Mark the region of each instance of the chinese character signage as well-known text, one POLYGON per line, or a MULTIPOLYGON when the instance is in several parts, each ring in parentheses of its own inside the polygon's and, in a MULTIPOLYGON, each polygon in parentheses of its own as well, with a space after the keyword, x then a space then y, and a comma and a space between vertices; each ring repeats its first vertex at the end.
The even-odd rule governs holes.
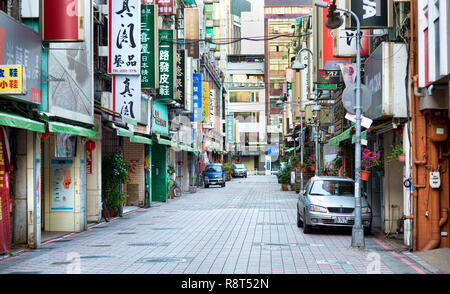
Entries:
POLYGON ((226 120, 226 140, 230 142, 234 142, 234 114, 232 113, 230 114, 228 114, 226 120))
POLYGON ((84 10, 84 0, 41 0, 42 22, 42 37, 44 41, 82 41, 84 38, 84 28, 83 24, 84 10))
POLYGON ((114 111, 138 121, 140 121, 141 109, 141 85, 140 76, 121 76, 117 75, 113 77, 113 99, 114 111))
POLYGON ((188 113, 192 113, 193 109, 193 104, 192 106, 193 100, 193 83, 192 78, 193 70, 192 61, 192 57, 186 57, 185 62, 186 63, 185 68, 186 70, 184 76, 185 74, 185 93, 184 102, 185 102, 184 106, 184 110, 188 113))
POLYGON ((5 94, 23 94, 23 65, 11 66, 6 66, 0 65, 0 95, 5 94))
POLYGON ((185 102, 185 92, 186 88, 185 85, 186 61, 186 51, 184 50, 177 50, 176 74, 176 92, 175 99, 181 106, 181 108, 184 108, 185 102))
POLYGON ((170 15, 175 14, 174 3, 176 1, 172 0, 155 0, 155 2, 158 6, 158 13, 161 15, 170 15))
POLYGON ((168 106, 164 104, 154 100, 152 109, 153 107, 152 113, 153 111, 152 120, 152 133, 158 133, 164 135, 168 135, 169 133, 168 116, 168 106))
POLYGON ((191 121, 202 121, 202 75, 200 74, 193 74, 193 104, 193 112, 191 115, 191 121))
POLYGON ((136 75, 140 75, 140 64, 141 60, 140 53, 141 19, 140 0, 116 0, 110 1, 109 22, 109 73, 113 74, 136 75))
POLYGON ((210 108, 209 99, 209 83, 207 82, 203 82, 203 92, 202 111, 202 123, 206 124, 207 126, 210 122, 210 117, 209 106, 210 108))
POLYGON ((173 42, 174 38, 174 30, 159 30, 159 71, 159 89, 157 97, 157 100, 173 100, 175 95, 174 84, 175 81, 174 76, 175 69, 174 64, 174 55, 175 55, 173 42))
MULTIPOLYGON (((17 22, 10 17, 3 14, 0 17, 0 65, 8 66, 23 65, 23 88, 19 95, 10 95, 14 98, 26 102, 38 104, 42 103, 41 85, 42 69, 42 43, 41 36, 29 27, 17 22)), ((9 68, 3 75, 9 77, 9 68)), ((11 82, 14 89, 15 87, 15 82, 11 82)), ((2 90, 7 89, 5 84, 2 90)), ((3 82, 5 78, 0 78, 3 82)))
POLYGON ((184 13, 185 21, 185 46, 188 52, 188 56, 198 59, 199 57, 199 12, 198 8, 186 8, 184 13))
POLYGON ((157 52, 158 36, 156 28, 157 28, 157 21, 158 17, 157 8, 155 5, 141 5, 141 85, 143 89, 153 89, 157 88, 159 74, 158 67, 154 65, 157 64, 157 52))

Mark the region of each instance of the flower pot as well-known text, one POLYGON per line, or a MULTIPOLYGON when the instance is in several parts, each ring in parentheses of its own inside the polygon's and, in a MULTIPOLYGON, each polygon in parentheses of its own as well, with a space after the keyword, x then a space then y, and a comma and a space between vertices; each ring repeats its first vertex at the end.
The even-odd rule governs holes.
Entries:
POLYGON ((371 173, 370 171, 362 170, 361 173, 361 180, 366 181, 368 181, 369 178, 371 173))
POLYGON ((310 166, 310 170, 314 172, 315 171, 315 167, 316 166, 312 165, 310 166))
POLYGON ((405 162, 405 154, 399 154, 398 157, 398 161, 401 162, 405 162))
POLYGON ((296 164, 296 168, 299 169, 301 168, 300 162, 299 164, 296 164))
POLYGON ((303 168, 303 172, 306 173, 308 172, 308 169, 307 168, 303 168))
POLYGON ((288 191, 288 184, 282 184, 282 191, 288 191))

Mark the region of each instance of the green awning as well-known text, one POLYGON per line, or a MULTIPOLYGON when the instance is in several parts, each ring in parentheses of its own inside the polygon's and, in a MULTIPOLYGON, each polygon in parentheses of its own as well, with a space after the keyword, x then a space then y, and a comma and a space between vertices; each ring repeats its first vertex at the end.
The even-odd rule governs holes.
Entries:
POLYGON ((113 123, 112 126, 115 130, 116 129, 118 137, 119 136, 126 137, 130 137, 130 138, 134 136, 134 133, 131 131, 127 129, 120 127, 113 123))
POLYGON ((185 0, 184 2, 187 4, 191 4, 196 5, 196 4, 195 0, 185 0))
POLYGON ((152 145, 153 141, 150 139, 142 136, 134 135, 131 137, 130 138, 130 142, 137 143, 147 144, 152 145))
POLYGON ((328 145, 333 146, 339 146, 339 144, 340 142, 350 138, 351 136, 351 131, 352 127, 349 128, 337 136, 336 136, 329 140, 328 145))
POLYGON ((75 135, 96 139, 98 138, 98 131, 96 131, 92 129, 82 127, 68 124, 60 122, 51 122, 50 120, 49 125, 49 131, 51 132, 58 133, 62 133, 75 135))
POLYGON ((158 144, 159 144, 175 147, 178 145, 170 140, 165 139, 161 138, 159 134, 157 134, 157 140, 158 144))
POLYGON ((0 125, 1 125, 18 128, 25 129, 32 131, 44 133, 45 131, 45 125, 44 123, 29 119, 25 117, 19 115, 2 112, 0 112, 0 125))

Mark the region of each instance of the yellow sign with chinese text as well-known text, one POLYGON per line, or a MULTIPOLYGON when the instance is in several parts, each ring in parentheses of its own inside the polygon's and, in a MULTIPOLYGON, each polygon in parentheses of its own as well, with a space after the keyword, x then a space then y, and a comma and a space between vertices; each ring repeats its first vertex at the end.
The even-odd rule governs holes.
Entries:
POLYGON ((0 65, 0 95, 20 94, 24 94, 23 85, 23 65, 0 65))

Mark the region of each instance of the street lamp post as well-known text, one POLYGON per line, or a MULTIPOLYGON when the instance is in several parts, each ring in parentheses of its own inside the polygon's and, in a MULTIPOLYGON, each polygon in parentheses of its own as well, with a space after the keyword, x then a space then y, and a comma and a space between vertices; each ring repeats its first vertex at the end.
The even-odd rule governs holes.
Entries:
POLYGON ((354 108, 356 113, 356 127, 355 162, 355 219, 352 231, 352 247, 357 247, 361 248, 365 247, 364 238, 364 231, 362 226, 361 213, 361 191, 360 187, 361 183, 361 60, 360 47, 361 49, 360 41, 361 37, 360 32, 360 21, 358 16, 351 10, 336 7, 335 1, 330 5, 324 1, 316 0, 315 5, 324 8, 329 7, 326 24, 329 29, 335 29, 339 27, 343 24, 343 19, 334 11, 337 10, 351 14, 354 18, 357 25, 356 40, 357 66, 356 89, 356 99, 354 108))

